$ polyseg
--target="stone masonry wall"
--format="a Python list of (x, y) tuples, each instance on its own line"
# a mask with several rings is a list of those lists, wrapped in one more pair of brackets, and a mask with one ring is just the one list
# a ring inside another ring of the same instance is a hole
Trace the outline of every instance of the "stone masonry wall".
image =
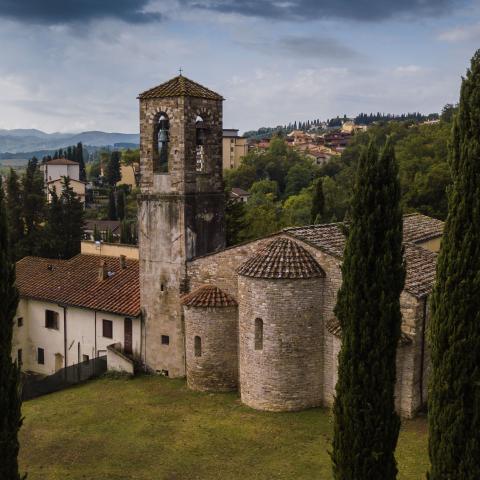
[[(322, 300), (323, 278), (303, 279), (259, 279), (239, 276), (239, 344), (240, 366), (240, 386), (242, 402), (253, 408), (271, 411), (290, 411), (322, 405), (322, 351), (319, 347), (323, 341)], [(258, 317), (263, 320), (263, 349), (255, 349), (255, 321)]]
[[(186, 263), (189, 258), (224, 249), (224, 198), (222, 174), (222, 105), (222, 101), (182, 97), (146, 99), (140, 101), (140, 171), (141, 175), (138, 217), (141, 303), (144, 310), (145, 330), (144, 346), (147, 366), (152, 370), (162, 372), (174, 377), (185, 375), (185, 343), (183, 319), (183, 310), (180, 304), (180, 298), (187, 288)], [(155, 126), (162, 114), (169, 118), (169, 135), (168, 172), (156, 173), (153, 168), (155, 152)], [(207, 161), (205, 172), (196, 172), (196, 117), (202, 115), (208, 131), (205, 148)]]
[[(238, 381), (238, 307), (209, 308), (195, 307), (184, 307), (186, 343), (187, 377), (187, 384), (191, 389), (203, 391), (228, 391), (237, 389)], [(198, 335), (201, 339), (201, 356), (195, 356), (195, 350), (194, 339)]]

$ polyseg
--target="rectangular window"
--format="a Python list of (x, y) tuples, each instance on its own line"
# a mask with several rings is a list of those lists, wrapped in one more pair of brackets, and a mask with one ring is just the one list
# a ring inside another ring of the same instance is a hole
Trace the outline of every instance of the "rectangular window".
[(23, 354), (22, 349), (18, 349), (17, 354), (17, 358), (18, 366), (22, 366), (23, 362)]
[(88, 362), (89, 360), (89, 355), (83, 354), (82, 358), (83, 362)]
[(18, 317), (17, 322), (18, 327), (22, 327), (23, 325), (23, 317)]
[(104, 318), (103, 323), (103, 337), (108, 338), (113, 338), (113, 322), (110, 320), (105, 320)]
[(256, 318), (255, 320), (254, 329), (255, 327), (254, 336), (254, 346), (255, 350), (262, 350), (263, 348), (263, 320), (260, 318)]
[(50, 310), (46, 310), (45, 313), (45, 327), (49, 329), (54, 329), (58, 330), (59, 329), (58, 322), (58, 312)]
[(42, 348), (38, 348), (37, 351), (37, 363), (43, 365), (44, 363), (44, 349)]
[(169, 336), (166, 335), (162, 335), (161, 338), (161, 344), (164, 345), (169, 345)]

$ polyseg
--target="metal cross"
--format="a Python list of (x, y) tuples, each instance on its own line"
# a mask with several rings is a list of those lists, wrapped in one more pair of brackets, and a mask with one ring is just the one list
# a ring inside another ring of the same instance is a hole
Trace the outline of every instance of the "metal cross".
[(180, 66), (179, 70), (179, 74), (182, 75), (183, 70)]

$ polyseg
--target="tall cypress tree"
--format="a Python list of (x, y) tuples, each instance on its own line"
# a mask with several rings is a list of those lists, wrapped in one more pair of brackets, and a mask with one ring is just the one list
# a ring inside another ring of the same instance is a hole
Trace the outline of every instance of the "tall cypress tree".
[(17, 459), (19, 450), (18, 432), (22, 424), (21, 409), (20, 376), (19, 366), (12, 362), (11, 354), (12, 350), (13, 323), (18, 303), (18, 294), (15, 284), (15, 265), (12, 260), (10, 252), (8, 234), (7, 217), (3, 195), (3, 189), (0, 181), (0, 478), (7, 480), (19, 480), (18, 463)]
[(471, 66), (462, 82), (458, 112), (454, 121), (450, 151), (450, 164), (453, 182), (449, 192), (449, 209), (437, 266), (437, 280), (432, 296), (432, 314), (430, 328), (430, 338), (432, 369), (429, 400), (429, 449), (431, 468), (429, 476), (431, 480), (449, 479), (476, 480), (480, 478), (480, 132), (480, 49), (472, 57)]
[(113, 151), (111, 154), (107, 169), (106, 176), (107, 181), (110, 186), (115, 187), (117, 183), (121, 180), (121, 172), (120, 161), (121, 155), (119, 151)]
[(7, 196), (6, 207), (8, 223), (9, 239), (12, 256), (13, 259), (17, 259), (17, 250), (24, 235), (24, 224), (22, 214), (22, 198), (20, 186), (17, 173), (14, 169), (10, 169), (10, 173), (7, 182)]
[(68, 177), (64, 177), (62, 183), (62, 193), (60, 198), (60, 202), (62, 206), (63, 216), (63, 232), (62, 237), (64, 241), (63, 244), (63, 258), (70, 258), (79, 253), (81, 249), (81, 240), (83, 235), (84, 225), (84, 213), (83, 206), (81, 202), (70, 185), (70, 180)]
[(78, 162), (80, 167), (79, 168), (79, 179), (82, 181), (86, 181), (86, 170), (85, 163), (84, 159), (83, 146), (81, 142), (78, 142), (76, 147), (74, 147), (75, 149), (75, 157), (73, 160)]
[(323, 192), (323, 180), (324, 179), (320, 178), (316, 180), (314, 188), (314, 193), (312, 201), (311, 216), (311, 224), (320, 223), (324, 214), (325, 200)]
[(117, 213), (116, 202), (115, 193), (112, 187), (109, 192), (108, 209), (108, 219), (111, 220), (117, 220)]
[(338, 294), (335, 312), (342, 328), (342, 343), (339, 359), (338, 379), (334, 407), (333, 473), (336, 480), (390, 480), (396, 477), (397, 469), (394, 454), (398, 436), (400, 422), (394, 406), (394, 392), (396, 376), (396, 350), (401, 331), (400, 295), (404, 285), (405, 272), (402, 255), (402, 218), (398, 172), (392, 145), (389, 140), (380, 154), (372, 141), (362, 154), (359, 163), (351, 210), (351, 219), (342, 268), (343, 282)]
[(125, 201), (126, 203), (125, 197), (125, 193), (123, 189), (122, 189), (117, 192), (116, 196), (117, 202), (117, 214), (118, 220), (124, 220), (125, 216)]

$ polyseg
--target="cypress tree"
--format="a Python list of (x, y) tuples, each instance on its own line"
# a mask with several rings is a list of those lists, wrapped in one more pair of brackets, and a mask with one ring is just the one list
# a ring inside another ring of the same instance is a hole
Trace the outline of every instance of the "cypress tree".
[(334, 407), (333, 473), (336, 480), (390, 480), (396, 477), (397, 469), (394, 454), (398, 436), (400, 422), (394, 406), (394, 392), (396, 376), (396, 350), (401, 331), (400, 295), (404, 284), (405, 273), (402, 255), (402, 218), (398, 172), (392, 145), (389, 139), (380, 154), (372, 141), (360, 157), (352, 204), (352, 211), (342, 268), (343, 282), (338, 294), (335, 312), (342, 328), (342, 343), (339, 359), (338, 379)]
[(432, 313), (429, 333), (432, 367), (429, 400), (429, 452), (431, 463), (430, 480), (450, 479), (475, 480), (480, 478), (480, 135), (480, 49), (472, 58), (470, 69), (462, 82), (458, 112), (454, 120), (449, 159), (453, 182), (448, 193), (449, 209), (437, 266), (437, 277), (431, 301)]
[(12, 260), (10, 252), (8, 234), (7, 217), (3, 195), (3, 189), (0, 181), (0, 478), (6, 480), (20, 480), (18, 469), (18, 455), (19, 449), (18, 432), (22, 424), (21, 407), (20, 367), (12, 361), (11, 355), (12, 349), (13, 324), (18, 302), (18, 294), (15, 284), (15, 265)]
[(45, 219), (45, 198), (43, 177), (38, 167), (38, 161), (34, 156), (28, 163), (26, 171), (22, 181), (22, 216), (24, 223), (25, 235), (19, 243), (19, 252), (18, 256), (33, 255), (39, 255), (42, 247), (42, 230)]
[(8, 223), (9, 238), (9, 242), (12, 253), (12, 258), (17, 260), (17, 251), (19, 242), (21, 241), (24, 235), (24, 224), (22, 214), (22, 198), (20, 186), (17, 174), (14, 169), (10, 169), (10, 173), (7, 182), (7, 196), (6, 207)]
[(117, 220), (117, 211), (115, 197), (115, 193), (113, 189), (110, 189), (109, 193), (108, 208), (108, 219), (111, 220)]
[(119, 151), (113, 151), (111, 154), (106, 174), (106, 178), (109, 185), (113, 187), (121, 180), (120, 161), (121, 155)]
[(124, 220), (125, 216), (125, 193), (123, 189), (118, 191), (116, 196), (117, 198), (117, 214), (118, 220)]
[(84, 226), (84, 212), (82, 203), (78, 198), (70, 184), (70, 179), (64, 176), (62, 183), (62, 193), (60, 198), (60, 202), (62, 207), (63, 219), (63, 230), (62, 234), (63, 244), (62, 258), (68, 259), (80, 253)]
[(64, 230), (63, 225), (63, 209), (55, 188), (50, 190), (50, 202), (47, 208), (46, 222), (44, 230), (42, 256), (50, 258), (63, 258), (64, 245), (63, 238), (63, 234)]
[(79, 171), (79, 177), (81, 181), (86, 181), (86, 170), (83, 151), (83, 146), (81, 142), (78, 142), (77, 146), (73, 148), (75, 148), (75, 157), (77, 158), (73, 159), (78, 162), (80, 166)]
[(325, 200), (323, 192), (323, 182), (322, 177), (316, 180), (314, 188), (314, 193), (312, 201), (311, 214), (311, 224), (317, 223), (321, 223), (324, 214)]

